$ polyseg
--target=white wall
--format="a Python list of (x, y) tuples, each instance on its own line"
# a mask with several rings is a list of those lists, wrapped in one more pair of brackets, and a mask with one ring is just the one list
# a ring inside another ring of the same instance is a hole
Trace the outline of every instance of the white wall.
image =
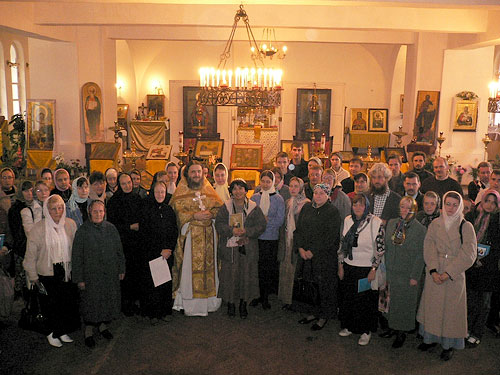
[[(442, 155), (450, 155), (463, 166), (471, 165), (475, 167), (484, 158), (484, 145), (481, 140), (487, 131), (488, 121), (487, 107), (489, 94), (488, 85), (492, 78), (495, 46), (469, 50), (445, 50), (444, 60), (439, 115), (439, 131), (443, 131), (446, 140), (443, 144)], [(472, 91), (478, 95), (480, 100), (479, 107), (477, 128), (476, 132), (453, 132), (451, 119), (453, 98), (461, 91)]]
[(30, 71), (31, 93), (29, 99), (56, 99), (56, 126), (55, 133), (56, 139), (54, 151), (63, 153), (66, 160), (79, 158), (83, 162), (85, 149), (80, 140), (80, 127), (81, 119), (80, 98), (78, 80), (78, 68), (76, 47), (73, 43), (54, 42), (37, 39), (29, 38)]

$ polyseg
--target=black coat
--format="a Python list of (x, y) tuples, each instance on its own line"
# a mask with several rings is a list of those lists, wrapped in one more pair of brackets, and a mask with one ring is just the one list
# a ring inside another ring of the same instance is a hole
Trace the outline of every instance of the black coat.
[[(382, 213), (383, 214), (379, 217), (383, 220), (387, 221), (393, 218), (399, 217), (399, 204), (401, 199), (400, 195), (390, 190), (390, 193), (386, 200)], [(374, 213), (374, 195), (370, 194), (369, 198), (370, 202), (370, 213)]]
[[(492, 291), (500, 291), (500, 272), (498, 268), (498, 264), (500, 257), (500, 213), (496, 213), (491, 215), (488, 227), (486, 231), (486, 235), (481, 243), (487, 245), (491, 246), (489, 254), (485, 257), (477, 259), (474, 265), (466, 271), (466, 277), (467, 287), (473, 290)], [(466, 219), (473, 224), (476, 219), (479, 215), (479, 211), (475, 210), (466, 214)], [(479, 263), (481, 266), (477, 267)]]
[(26, 250), (27, 239), (22, 223), (21, 210), (27, 207), (26, 203), (25, 203), (17, 199), (11, 207), (8, 212), (8, 222), (13, 241), (12, 245), (12, 249), (15, 254), (23, 258), (25, 254)]

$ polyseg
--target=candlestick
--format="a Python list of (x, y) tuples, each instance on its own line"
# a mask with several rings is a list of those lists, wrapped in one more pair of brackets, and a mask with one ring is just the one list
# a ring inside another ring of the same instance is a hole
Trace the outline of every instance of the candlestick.
[(321, 148), (322, 150), (326, 150), (326, 137), (325, 133), (322, 133), (321, 140)]
[(183, 145), (183, 131), (179, 131), (179, 144), (182, 145)]

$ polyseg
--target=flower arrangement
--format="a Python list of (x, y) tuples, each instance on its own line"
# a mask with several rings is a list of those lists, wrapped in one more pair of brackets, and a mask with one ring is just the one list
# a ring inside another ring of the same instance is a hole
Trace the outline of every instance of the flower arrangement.
[(456, 93), (456, 97), (466, 100), (470, 100), (477, 99), (478, 97), (478, 95), (473, 92), (469, 91), (462, 91), (457, 94)]
[(467, 169), (466, 168), (461, 166), (462, 165), (457, 165), (455, 168), (455, 174), (457, 178), (457, 182), (458, 181), (460, 185), (462, 181), (462, 179), (464, 175), (467, 171)]
[(470, 166), (470, 170), (469, 174), (471, 175), (473, 181), (476, 181), (478, 179), (479, 175), (479, 169), (472, 166)]
[(59, 153), (53, 158), (56, 162), (56, 169), (62, 168), (67, 170), (71, 177), (73, 179), (87, 173), (86, 167), (81, 165), (79, 159), (70, 159), (68, 163), (65, 161), (63, 153)]
[(9, 125), (12, 126), (12, 130), (8, 134), (8, 139), (3, 146), (2, 164), (5, 168), (7, 166), (16, 170), (16, 176), (23, 176), (25, 171), (26, 164), (25, 151), (26, 146), (25, 133), (26, 125), (22, 114), (17, 114), (12, 116)]

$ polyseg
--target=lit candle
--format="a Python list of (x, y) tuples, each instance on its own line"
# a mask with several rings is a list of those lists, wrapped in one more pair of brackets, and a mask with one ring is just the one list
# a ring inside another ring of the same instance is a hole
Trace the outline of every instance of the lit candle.
[(227, 86), (226, 76), (226, 72), (224, 69), (222, 72), (222, 84), (225, 86)]
[(182, 147), (183, 143), (183, 131), (179, 131), (179, 143)]
[(495, 82), (491, 82), (489, 85), (489, 97), (491, 98), (495, 98), (496, 96), (496, 84)]
[(214, 87), (215, 87), (215, 69), (212, 68), (211, 71), (211, 86)]
[(246, 87), (247, 88), (248, 86), (249, 74), (249, 70), (250, 69), (246, 68), (244, 70), (244, 81), (242, 86)]
[(250, 86), (252, 87), (255, 86), (255, 75), (256, 71), (253, 67), (251, 70), (251, 74), (250, 78), (251, 84)]
[(200, 87), (203, 87), (204, 85), (204, 69), (202, 68), (199, 69), (200, 81)]
[(232, 70), (229, 70), (228, 73), (229, 87), (232, 87), (232, 77), (233, 73)]
[(322, 150), (326, 150), (326, 137), (325, 133), (322, 133), (321, 140), (321, 148)]
[(216, 86), (219, 87), (220, 85), (220, 70), (217, 70), (216, 73)]
[(264, 69), (264, 88), (267, 88), (267, 83), (268, 69), (266, 69), (268, 68)]
[(257, 84), (260, 88), (262, 81), (262, 70), (260, 67), (258, 70), (258, 79)]
[(240, 82), (240, 78), (241, 74), (239, 66), (236, 70), (235, 75), (235, 87), (241, 87)]

